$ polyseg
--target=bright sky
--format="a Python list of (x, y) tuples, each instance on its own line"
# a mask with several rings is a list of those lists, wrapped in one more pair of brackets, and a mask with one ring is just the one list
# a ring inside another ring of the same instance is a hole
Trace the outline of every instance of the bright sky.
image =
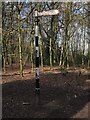
[(3, 2), (26, 2), (24, 1), (29, 2), (86, 2), (90, 1), (90, 0), (0, 0)]

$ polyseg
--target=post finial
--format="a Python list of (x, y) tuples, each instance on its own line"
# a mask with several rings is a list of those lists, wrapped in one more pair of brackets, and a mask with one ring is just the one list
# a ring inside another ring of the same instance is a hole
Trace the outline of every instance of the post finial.
[(38, 12), (39, 11), (35, 10), (35, 17), (38, 17)]

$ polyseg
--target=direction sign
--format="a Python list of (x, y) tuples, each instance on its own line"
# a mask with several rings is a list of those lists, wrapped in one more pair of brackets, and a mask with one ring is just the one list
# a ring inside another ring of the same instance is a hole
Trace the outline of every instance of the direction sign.
[(59, 14), (59, 10), (55, 9), (57, 10), (52, 10), (46, 11), (38, 12), (38, 16), (47, 16), (58, 15)]

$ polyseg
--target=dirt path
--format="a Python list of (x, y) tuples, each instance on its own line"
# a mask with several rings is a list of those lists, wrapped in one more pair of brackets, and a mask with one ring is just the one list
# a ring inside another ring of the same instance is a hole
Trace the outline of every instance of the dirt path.
[(85, 81), (88, 79), (88, 75), (86, 74), (83, 75), (83, 74), (79, 76), (77, 72), (73, 72), (73, 70), (69, 71), (68, 74), (64, 75), (59, 71), (61, 70), (52, 70), (51, 72), (48, 70), (46, 70), (46, 71), (42, 73), (41, 71), (40, 76), (40, 89), (41, 87), (40, 97), (36, 96), (35, 91), (35, 73), (30, 73), (30, 71), (27, 71), (27, 72), (22, 79), (18, 74), (9, 75), (8, 74), (8, 72), (6, 76), (4, 73), (3, 78), (2, 91), (3, 95), (2, 96), (3, 102), (3, 106), (2, 110), (3, 114), (3, 118), (87, 118), (88, 116), (88, 103), (90, 100), (90, 89), (87, 85)]
[(75, 114), (73, 118), (89, 118), (89, 116), (90, 112), (89, 114), (90, 103), (88, 103), (83, 107), (82, 111), (81, 109), (77, 114), (76, 112), (76, 116)]

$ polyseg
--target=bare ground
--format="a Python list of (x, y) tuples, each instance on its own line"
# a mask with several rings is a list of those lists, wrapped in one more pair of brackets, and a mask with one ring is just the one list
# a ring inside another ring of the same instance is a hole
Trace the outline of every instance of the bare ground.
[[(12, 66), (11, 68), (9, 67), (6, 68), (6, 72), (2, 75), (2, 101), (3, 102), (2, 113), (3, 118), (89, 118), (89, 113), (90, 93), (90, 87), (86, 81), (88, 79), (90, 79), (90, 74), (89, 70), (78, 68), (72, 68), (68, 69), (68, 73), (64, 75), (65, 74), (62, 74), (59, 68), (55, 67), (50, 71), (48, 67), (46, 67), (45, 66), (44, 71), (40, 71), (40, 94), (39, 96), (35, 94), (35, 72), (31, 73), (30, 68), (28, 65), (24, 70), (24, 78), (20, 77), (18, 67), (16, 66)], [(79, 71), (83, 71), (82, 72), (79, 77)]]

